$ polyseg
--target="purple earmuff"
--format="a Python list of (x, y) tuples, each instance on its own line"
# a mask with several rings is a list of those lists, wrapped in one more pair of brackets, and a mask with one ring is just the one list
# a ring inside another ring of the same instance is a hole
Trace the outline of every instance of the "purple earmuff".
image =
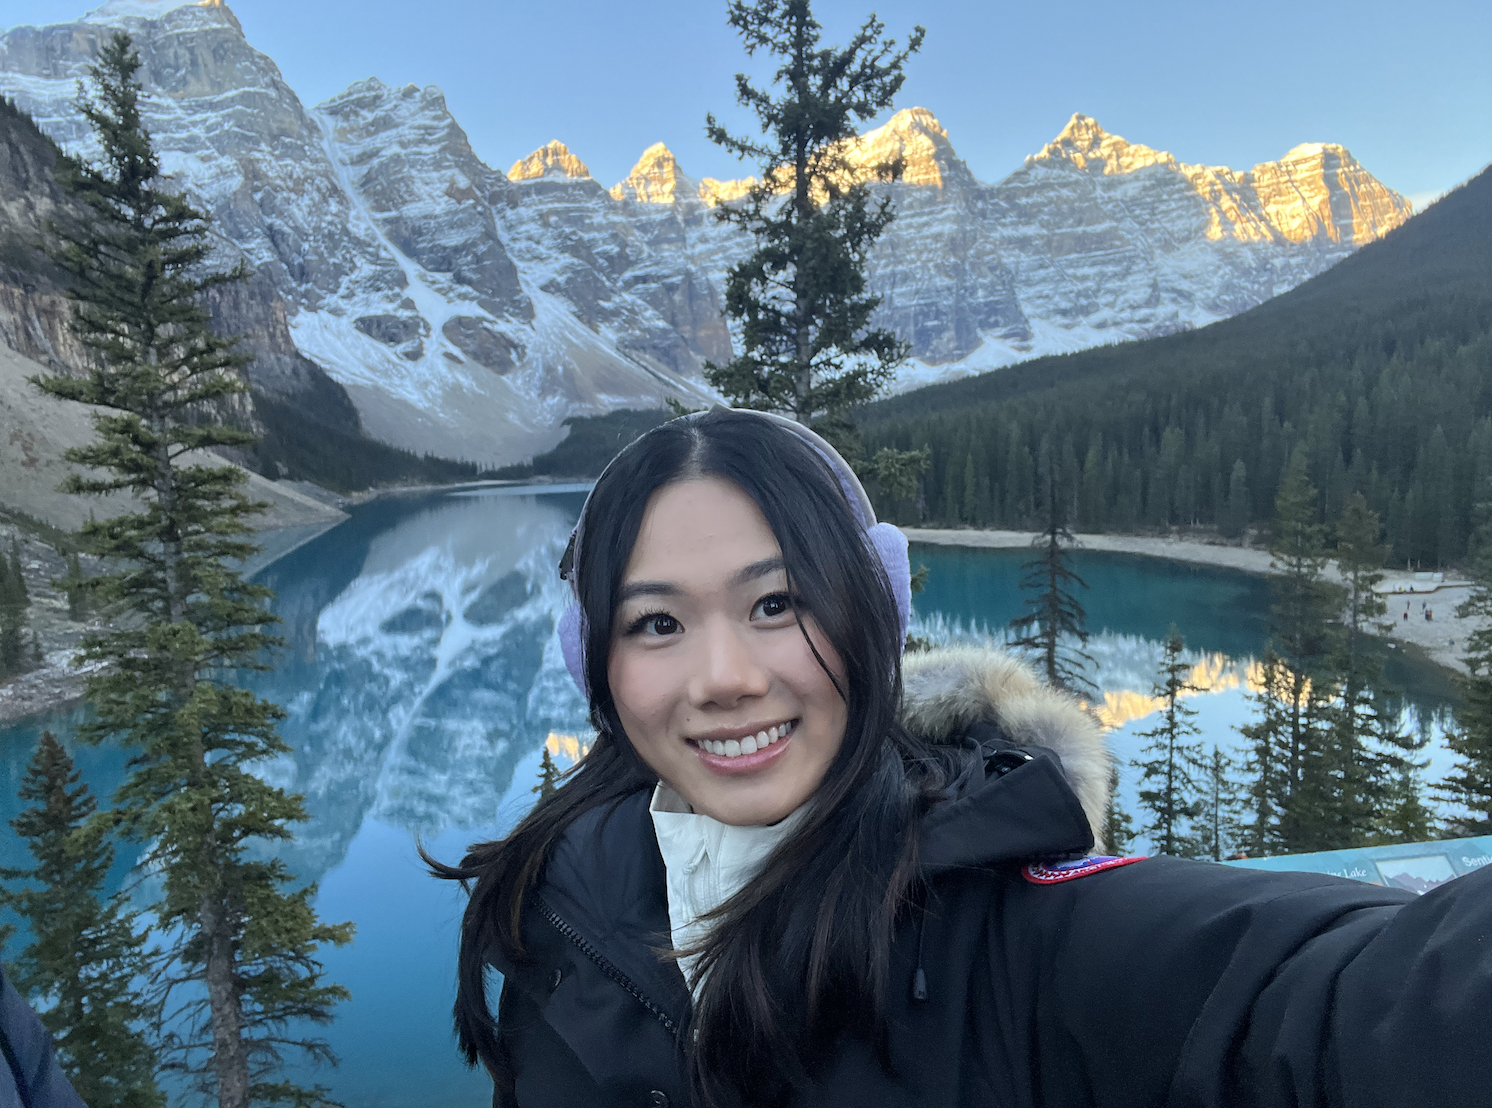
[[(904, 534), (892, 524), (877, 522), (871, 502), (853, 471), (833, 447), (816, 433), (796, 422), (774, 414), (745, 409), (732, 409), (771, 420), (786, 428), (814, 449), (833, 471), (870, 547), (886, 572), (896, 604), (899, 619), (900, 641), (905, 639), (910, 619), (911, 597), (908, 543)], [(572, 598), (558, 622), (557, 631), (566, 667), (580, 691), (588, 696), (585, 659), (586, 623), (577, 595), (573, 567), (569, 575)], [(572, 568), (580, 559), (581, 535), (578, 527), (572, 538)], [(580, 519), (584, 520), (585, 510), (583, 506)]]

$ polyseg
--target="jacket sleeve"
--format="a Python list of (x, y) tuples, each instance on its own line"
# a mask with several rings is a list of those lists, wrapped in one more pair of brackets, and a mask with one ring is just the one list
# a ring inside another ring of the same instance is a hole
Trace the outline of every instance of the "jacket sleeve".
[(0, 972), (0, 1065), (5, 1068), (0, 1080), (0, 1103), (12, 1103), (33, 1108), (87, 1108), (57, 1064), (51, 1038), (35, 1013), (6, 977)]
[(1161, 857), (1049, 888), (1030, 886), (1021, 892), (1045, 932), (1020, 944), (1042, 959), (1044, 981), (1036, 990), (1039, 1068), (1079, 1065), (1082, 1082), (1095, 1104), (1160, 1104), (1189, 1108), (1371, 1108), (1426, 1104), (1444, 1108), (1492, 1104), (1492, 868), (1454, 880), (1424, 896), (1319, 875), (1261, 872)]

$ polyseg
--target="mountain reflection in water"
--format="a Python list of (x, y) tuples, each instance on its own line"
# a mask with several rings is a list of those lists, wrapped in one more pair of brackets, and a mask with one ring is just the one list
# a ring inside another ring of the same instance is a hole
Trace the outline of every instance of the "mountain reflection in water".
[[(305, 794), (313, 818), (285, 855), (298, 873), (314, 879), (335, 865), (365, 819), (372, 818), (430, 839), (450, 828), (490, 827), (499, 821), (498, 802), (508, 790), (518, 760), (536, 751), (550, 731), (574, 733), (583, 726), (587, 710), (565, 669), (553, 631), (568, 594), (556, 570), (580, 504), (577, 494), (517, 495), (501, 488), (441, 496), (407, 510), (351, 548), (332, 533), (260, 576), (278, 591), (286, 635), (295, 645), (281, 666), (256, 683), (262, 694), (279, 700), (290, 714), (281, 731), (294, 750), (294, 767), (281, 767), (286, 784)], [(326, 572), (353, 561), (357, 571), (330, 592)]]

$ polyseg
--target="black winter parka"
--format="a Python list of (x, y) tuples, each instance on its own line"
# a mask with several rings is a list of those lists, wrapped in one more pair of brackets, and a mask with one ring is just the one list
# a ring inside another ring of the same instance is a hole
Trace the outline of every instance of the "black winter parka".
[[(971, 737), (995, 756), (961, 795), (935, 807), (923, 821), (921, 858), (927, 908), (910, 914), (893, 941), (889, 996), (889, 1071), (866, 1040), (845, 1039), (792, 1102), (806, 1106), (975, 1106), (1066, 1108), (1172, 1105), (1178, 1108), (1470, 1108), (1492, 1103), (1492, 866), (1421, 896), (1325, 876), (1254, 871), (1168, 858), (1048, 868), (1032, 862), (1079, 857), (1090, 849), (1103, 791), (1089, 786), (1107, 770), (1096, 729), (1085, 715), (1000, 654), (944, 651), (908, 665), (908, 722), (942, 738)], [(576, 821), (556, 850), (522, 920), (531, 965), (494, 964), (504, 974), (497, 1031), (506, 1064), (496, 1080), (496, 1106), (681, 1108), (690, 1103), (681, 1045), (691, 997), (677, 966), (653, 953), (670, 942), (665, 877), (643, 791)]]

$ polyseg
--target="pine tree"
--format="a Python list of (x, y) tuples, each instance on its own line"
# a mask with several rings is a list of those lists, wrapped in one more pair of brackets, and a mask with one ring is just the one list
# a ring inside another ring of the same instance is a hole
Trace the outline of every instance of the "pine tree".
[(7, 889), (3, 898), (27, 923), (33, 939), (11, 967), (16, 988), (33, 1000), (56, 1046), (58, 1061), (78, 1093), (91, 1108), (163, 1108), (166, 1099), (153, 1080), (157, 1055), (145, 1032), (151, 1014), (139, 991), (147, 968), (143, 948), (147, 936), (121, 895), (104, 897), (104, 884), (114, 859), (107, 819), (96, 817), (97, 802), (79, 776), (69, 755), (49, 730), (43, 734), (20, 789), (20, 799), (35, 803), (10, 822), (37, 861), (34, 869), (0, 869), (7, 882), (26, 882), (25, 887)]
[(1075, 542), (1063, 519), (1064, 498), (1057, 487), (1051, 465), (1046, 467), (1044, 499), (1045, 530), (1033, 545), (1039, 553), (1027, 562), (1021, 584), (1028, 612), (1011, 620), (1010, 627), (1020, 633), (1011, 646), (1033, 652), (1050, 684), (1072, 691), (1093, 691), (1093, 685), (1084, 673), (1094, 660), (1081, 649), (1087, 644), (1086, 615), (1075, 589), (1088, 586), (1068, 565), (1069, 549)]
[(1220, 533), (1226, 538), (1237, 538), (1243, 535), (1249, 522), (1249, 492), (1247, 482), (1247, 469), (1243, 460), (1239, 458), (1235, 462), (1231, 472), (1225, 502), (1219, 505), (1217, 513)]
[(1120, 801), (1118, 795), (1120, 776), (1117, 766), (1111, 766), (1109, 774), (1109, 794), (1101, 830), (1103, 842), (1099, 846), (1115, 855), (1124, 855), (1133, 842), (1136, 836), (1131, 817)]
[(80, 646), (81, 658), (99, 665), (87, 683), (91, 714), (79, 737), (133, 747), (130, 774), (114, 796), (120, 830), (144, 844), (143, 864), (160, 877), (160, 898), (151, 906), (168, 961), (157, 970), (180, 1014), (164, 1040), (174, 1065), (196, 1075), (222, 1108), (277, 1103), (308, 1107), (326, 1102), (323, 1094), (280, 1079), (281, 1051), (290, 1046), (330, 1060), (325, 1042), (290, 1030), (292, 1023), (327, 1022), (346, 990), (323, 981), (318, 946), (350, 942), (351, 925), (323, 925), (314, 912), (315, 885), (295, 888), (291, 873), (264, 853), (307, 817), (302, 800), (265, 781), (255, 770), (289, 751), (274, 727), (284, 712), (233, 681), (235, 670), (264, 668), (263, 653), (278, 643), (267, 631), (269, 590), (244, 580), (233, 566), (254, 551), (244, 518), (262, 508), (242, 495), (242, 472), (191, 452), (253, 441), (214, 416), (243, 386), (235, 340), (211, 332), (203, 292), (244, 275), (210, 269), (207, 217), (163, 186), (157, 156), (140, 120), (139, 57), (122, 32), (103, 44), (80, 109), (95, 129), (103, 154), (99, 164), (59, 158), (58, 178), (86, 207), (88, 219), (77, 227), (55, 227), (54, 260), (72, 276), (73, 329), (96, 360), (84, 377), (46, 376), (33, 381), (50, 394), (98, 406), (96, 441), (65, 456), (94, 475), (73, 477), (66, 488), (81, 495), (127, 490), (142, 509), (84, 526), (82, 546), (106, 568), (82, 586), (121, 615), (112, 627), (90, 631)]
[(540, 770), (540, 781), (531, 791), (538, 794), (540, 801), (544, 800), (553, 795), (557, 790), (561, 774), (554, 762), (547, 744), (543, 749)]
[(1427, 813), (1418, 797), (1405, 793), (1416, 786), (1416, 775), (1405, 753), (1413, 749), (1415, 741), (1402, 732), (1383, 673), (1383, 661), (1370, 633), (1376, 620), (1388, 610), (1376, 591), (1387, 550), (1380, 542), (1381, 522), (1360, 493), (1349, 494), (1337, 525), (1336, 562), (1345, 586), (1345, 603), (1331, 667), (1338, 697), (1327, 756), (1334, 763), (1327, 768), (1340, 791), (1325, 826), (1324, 848), (1359, 846), (1410, 832), (1387, 830), (1389, 820), (1408, 828), (1419, 827)]
[(1234, 761), (1216, 745), (1206, 760), (1200, 813), (1194, 825), (1200, 848), (1200, 857), (1221, 861), (1235, 856), (1245, 841), (1245, 831), (1241, 818), (1242, 801), (1234, 771)]
[(1331, 662), (1337, 648), (1343, 590), (1323, 578), (1326, 555), (1323, 527), (1317, 521), (1318, 496), (1307, 475), (1305, 450), (1297, 448), (1280, 480), (1273, 528), (1270, 624), (1272, 665), (1259, 699), (1261, 719), (1243, 731), (1252, 741), (1251, 767), (1255, 775), (1256, 818), (1266, 807), (1275, 825), (1259, 829), (1251, 850), (1269, 843), (1278, 853), (1331, 849), (1337, 843), (1343, 797), (1340, 761), (1333, 748), (1334, 689)]
[[(849, 159), (858, 122), (868, 121), (891, 106), (903, 83), (905, 61), (920, 48), (925, 31), (917, 26), (902, 49), (884, 34), (885, 26), (872, 15), (845, 48), (824, 46), (808, 0), (730, 0), (728, 22), (741, 36), (747, 53), (775, 59), (778, 96), (737, 74), (737, 101), (759, 117), (763, 139), (736, 137), (709, 115), (706, 128), (710, 139), (738, 156), (760, 162), (761, 177), (739, 204), (721, 205), (715, 212), (722, 221), (738, 226), (756, 241), (755, 252), (728, 270), (724, 312), (739, 325), (741, 353), (725, 366), (706, 364), (706, 379), (737, 405), (786, 414), (826, 436), (852, 464), (888, 487), (902, 478), (909, 465), (921, 473), (928, 455), (884, 448), (864, 467), (859, 433), (847, 414), (884, 391), (910, 349), (889, 330), (870, 326), (880, 298), (868, 292), (864, 264), (872, 246), (895, 217), (889, 198), (876, 199)], [(888, 182), (901, 175), (900, 163), (877, 166), (873, 176)]]
[(1196, 689), (1188, 682), (1192, 667), (1183, 657), (1184, 641), (1174, 624), (1167, 634), (1162, 665), (1153, 690), (1161, 704), (1159, 721), (1152, 729), (1137, 734), (1137, 738), (1150, 740), (1132, 763), (1140, 772), (1139, 802), (1150, 818), (1141, 828), (1161, 855), (1196, 857), (1203, 851), (1199, 839), (1185, 830), (1202, 812), (1201, 796), (1206, 765), (1201, 744), (1186, 740), (1199, 732), (1194, 720), (1197, 712), (1181, 698)]
[(1260, 857), (1288, 851), (1289, 847), (1281, 831), (1281, 813), (1290, 810), (1294, 803), (1296, 778), (1289, 739), (1293, 704), (1293, 675), (1271, 645), (1266, 645), (1260, 668), (1260, 687), (1252, 696), (1258, 713), (1253, 721), (1237, 729), (1249, 745), (1244, 770), (1249, 776), (1248, 796), (1251, 812), (1243, 844), (1248, 857)]

